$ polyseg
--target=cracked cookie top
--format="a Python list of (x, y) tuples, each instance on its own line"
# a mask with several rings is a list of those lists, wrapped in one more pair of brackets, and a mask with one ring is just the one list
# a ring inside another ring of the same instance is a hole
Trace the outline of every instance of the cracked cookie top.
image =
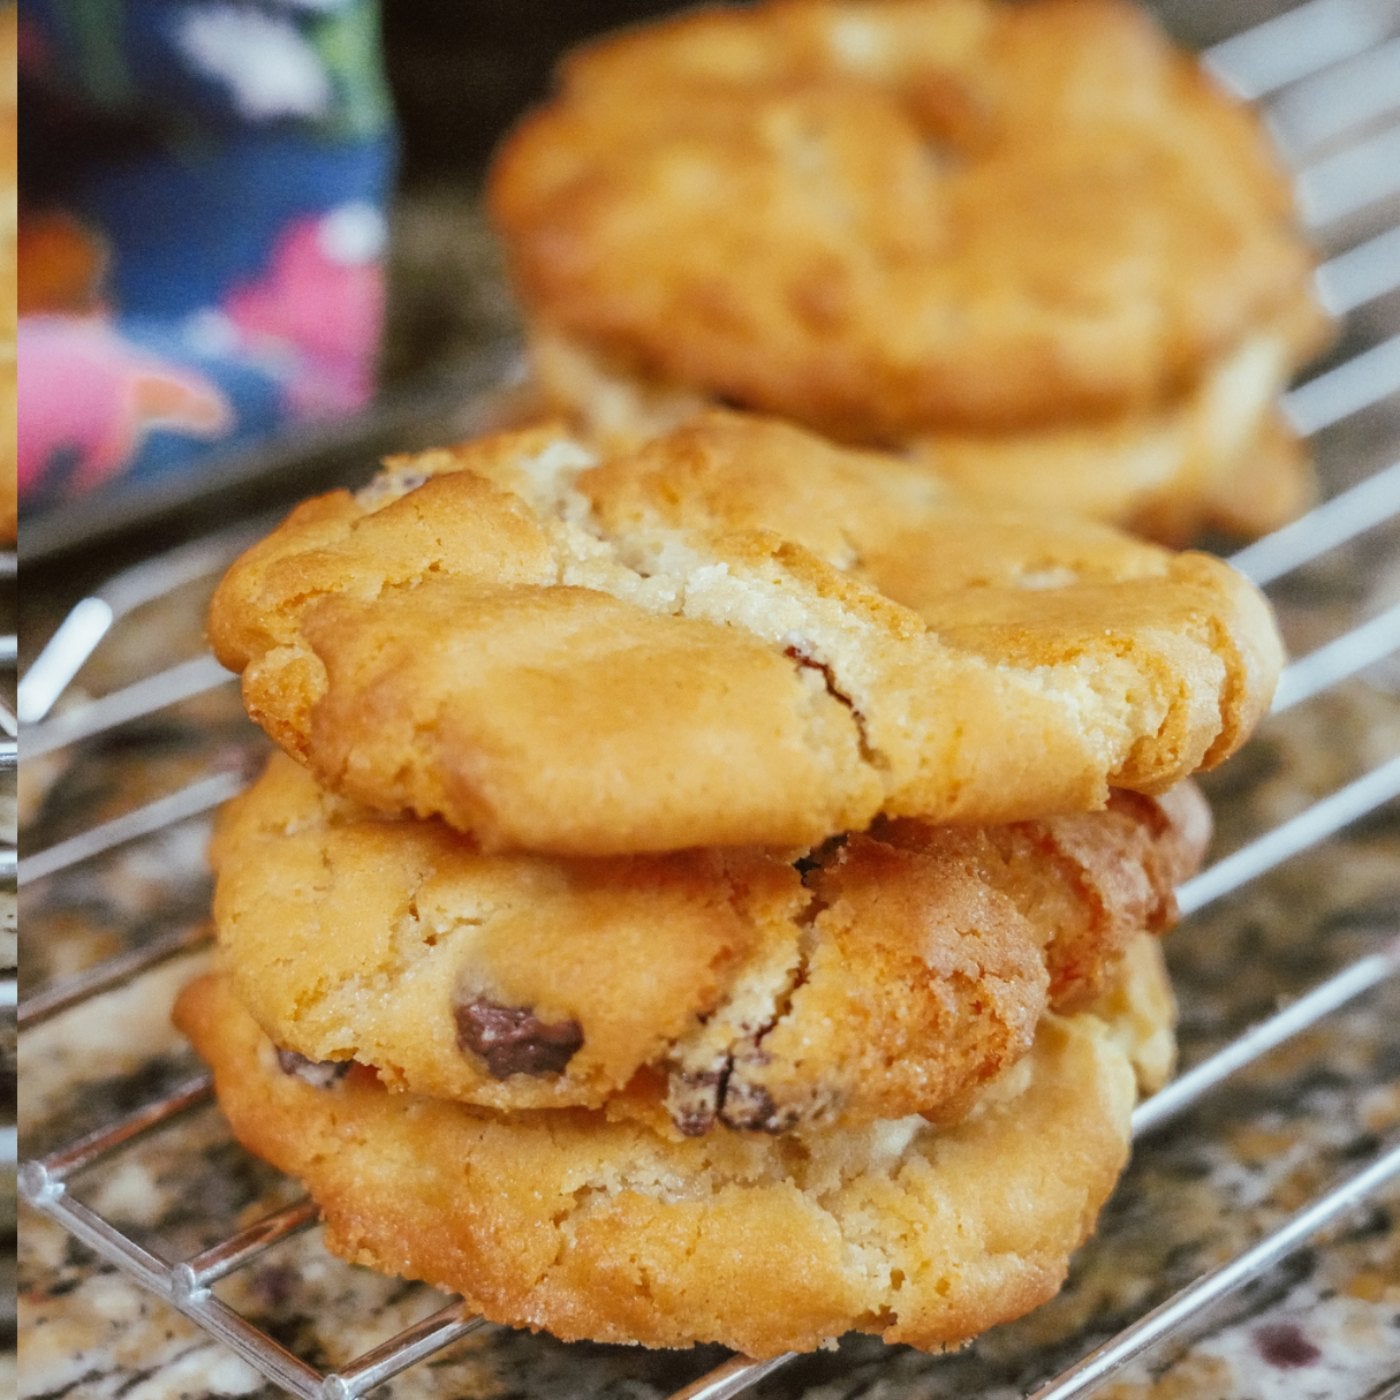
[(1104, 526), (991, 513), (962, 505), (915, 467), (834, 448), (793, 427), (715, 412), (623, 456), (600, 460), (560, 429), (544, 426), (397, 461), (359, 496), (339, 491), (307, 502), (235, 564), (214, 595), (209, 630), (218, 659), (241, 673), (248, 712), (329, 788), (383, 810), (440, 816), (490, 849), (598, 855), (716, 846), (807, 847), (884, 815), (992, 823), (1102, 806), (1111, 786), (1154, 793), (1233, 752), (1268, 706), (1282, 653), (1266, 602), (1246, 580), (1215, 558), (1140, 544)]
[(212, 848), (220, 964), (275, 1043), (323, 1078), (349, 1058), (375, 1067), (386, 1086), (503, 1110), (607, 1105), (615, 1116), (647, 1109), (659, 1129), (694, 1137), (721, 1125), (772, 1133), (921, 1113), (947, 1121), (960, 1115), (979, 1087), (1024, 1055), (1045, 1012), (1077, 1008), (1104, 990), (1130, 938), (1174, 921), (1173, 886), (1194, 871), (1210, 825), (1202, 798), (1189, 784), (1157, 799), (1115, 792), (1107, 810), (997, 827), (936, 827), (899, 819), (785, 857), (750, 848), (597, 859), (487, 854), (442, 822), (392, 818), (326, 794), (301, 767), (279, 754), (253, 788), (224, 810)]
[(958, 1125), (934, 1126), (917, 1117), (881, 1120), (861, 1128), (776, 1137), (720, 1131), (690, 1140), (656, 1132), (646, 1122), (579, 1110), (508, 1117), (440, 1100), (386, 1093), (367, 1069), (320, 1088), (280, 1069), (275, 1052), (226, 979), (202, 978), (181, 993), (175, 1019), (213, 1069), (219, 1103), (244, 1146), (303, 1180), (322, 1211), (328, 1248), (347, 1259), (463, 1293), (468, 1307), (496, 1322), (546, 1329), (560, 1338), (671, 1347), (716, 1341), (757, 1357), (816, 1347), (854, 1328), (920, 1347), (955, 1344), (1038, 1305), (1055, 1293), (1127, 1158), (1135, 1060), (1151, 1041), (1170, 1035), (1170, 1000), (1155, 942), (1143, 939), (1110, 1003), (1067, 1017), (1044, 1017), (1031, 1053), (987, 1089)]
[(540, 338), (599, 354), (621, 378), (691, 389), (736, 406), (793, 417), (845, 439), (888, 444), (939, 429), (999, 431), (1144, 412), (1173, 398), (1255, 329), (1277, 327), (1299, 356), (1317, 345), (1323, 320), (1310, 285), (1313, 257), (1299, 227), (1286, 177), (1256, 119), (1124, 0), (776, 0), (751, 6), (713, 7), (607, 38), (565, 61), (554, 98), (522, 123), (498, 153), (489, 198), (519, 295)]

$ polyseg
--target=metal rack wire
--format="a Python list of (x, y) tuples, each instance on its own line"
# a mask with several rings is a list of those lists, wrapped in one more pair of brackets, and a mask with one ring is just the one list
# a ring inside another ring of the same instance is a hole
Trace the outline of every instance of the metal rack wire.
[[(1400, 5), (1393, 0), (1311, 0), (1210, 50), (1207, 62), (1246, 97), (1264, 104), (1284, 148), (1298, 167), (1304, 214), (1318, 229), (1346, 226), (1400, 190), (1400, 124), (1384, 125), (1400, 115)], [(210, 1079), (201, 1073), (121, 1118), (20, 1167), (22, 1198), (253, 1364), (267, 1378), (302, 1400), (357, 1397), (485, 1325), (453, 1302), (329, 1374), (308, 1364), (215, 1295), (212, 1286), (316, 1222), (315, 1207), (301, 1198), (189, 1257), (167, 1258), (134, 1240), (73, 1193), (81, 1174), (211, 1098)], [(91, 741), (109, 729), (224, 684), (230, 677), (206, 658), (185, 662), (75, 709), (55, 714), (54, 705), (117, 618), (139, 605), (219, 570), (254, 527), (243, 526), (128, 570), (78, 605), (20, 683), (19, 708), (27, 756)], [(1392, 1142), (1229, 1261), (1205, 1274), (1033, 1391), (1033, 1400), (1064, 1400), (1087, 1391), (1297, 1250), (1320, 1231), (1400, 1179), (1400, 1142)], [(1249, 1066), (1400, 974), (1400, 928), (1389, 942), (1332, 975), (1195, 1066), (1137, 1109), (1132, 1123), (1135, 1139), (1159, 1131)], [(1210, 866), (1178, 891), (1183, 914), (1197, 913), (1400, 797), (1399, 753)], [(1262, 585), (1272, 585), (1400, 515), (1399, 458), (1294, 523), (1235, 555), (1234, 563)], [(1400, 336), (1383, 323), (1366, 346), (1289, 393), (1284, 407), (1299, 431), (1310, 436), (1386, 408), (1400, 397)], [(242, 786), (241, 772), (212, 774), (20, 861), (18, 883), (25, 886), (209, 811)], [(1400, 603), (1358, 623), (1287, 667), (1274, 713), (1301, 706), (1400, 649)], [(1320, 269), (1322, 294), (1339, 315), (1356, 312), (1400, 289), (1400, 228), (1372, 229)], [(20, 1030), (30, 1028), (192, 947), (204, 934), (182, 929), (30, 996), (18, 1008)], [(755, 1362), (736, 1356), (673, 1395), (670, 1400), (730, 1400), (786, 1365), (792, 1357)]]
[[(0, 695), (0, 792), (9, 798), (15, 797), (18, 721), (5, 696)], [(0, 965), (0, 1033), (7, 1043), (7, 1050), (13, 1048), (15, 1010), (17, 998), (17, 981), (12, 961), (7, 958)], [(0, 898), (8, 902), (16, 898), (17, 848), (7, 831), (0, 839)], [(13, 1172), (17, 1157), (17, 1133), (12, 1123), (0, 1124), (0, 1171)], [(17, 664), (18, 650), (15, 632), (0, 632), (0, 673), (12, 673)], [(17, 556), (11, 551), (0, 552), (0, 586), (12, 590), (17, 571)], [(8, 1118), (13, 1111), (12, 1106), (0, 1105), (0, 1111)]]
[[(0, 766), (11, 769), (15, 766), (14, 745), (18, 731), (18, 718), (6, 701), (0, 696), (0, 735), (8, 745), (0, 749)], [(17, 636), (13, 631), (0, 632), (0, 672), (13, 672), (17, 664), (18, 651)], [(13, 581), (17, 576), (17, 557), (13, 551), (2, 551), (0, 555), (0, 583), (13, 589)]]

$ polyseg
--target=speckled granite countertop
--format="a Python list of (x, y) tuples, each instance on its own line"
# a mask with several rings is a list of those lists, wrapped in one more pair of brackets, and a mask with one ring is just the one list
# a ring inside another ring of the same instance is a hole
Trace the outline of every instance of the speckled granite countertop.
[[(1225, 1261), (1400, 1134), (1400, 982), (1397, 978), (1247, 1072), (1142, 1146), (1062, 1296), (1026, 1320), (995, 1330), (961, 1354), (936, 1359), (864, 1340), (797, 1362), (767, 1381), (759, 1394), (828, 1400), (1017, 1395), (1207, 1269)], [(1400, 1188), (1394, 1187), (1209, 1316), (1188, 1340), (1155, 1350), (1099, 1392), (1116, 1400), (1380, 1400), (1400, 1378)], [(1400, 811), (1395, 806), (1184, 924), (1168, 945), (1182, 1006), (1182, 1062), (1189, 1065), (1331, 971), (1400, 934)], [(219, 1345), (32, 1212), (24, 1215), (20, 1254), (22, 1395), (32, 1400), (146, 1400), (279, 1393)], [(42, 1152), (142, 1101), (196, 1067), (167, 1020), (172, 994), (202, 957), (195, 953), (24, 1034), (20, 1044), (24, 1152)], [(204, 824), (193, 822), (65, 876), (27, 888), (21, 911), (26, 991), (205, 916)], [(234, 1147), (213, 1108), (200, 1109), (76, 1181), (75, 1193), (172, 1259), (190, 1254), (298, 1194), (292, 1184)], [(1219, 856), (1400, 750), (1400, 670), (1391, 662), (1267, 724), (1246, 752), (1207, 782), (1218, 813)], [(109, 737), (79, 766), (48, 765), (26, 794), (26, 850), (38, 850), (105, 815), (179, 785), (212, 763), (238, 764), (259, 746), (230, 686)], [(714, 1348), (675, 1354), (559, 1342), (488, 1328), (376, 1391), (395, 1400), (582, 1396), (651, 1400), (700, 1375), (723, 1358)], [(315, 1230), (282, 1243), (217, 1291), (296, 1353), (325, 1368), (345, 1361), (438, 1307), (437, 1294), (342, 1264), (324, 1253)], [(1293, 651), (1307, 651), (1400, 597), (1400, 522), (1389, 523), (1273, 589)], [(98, 693), (197, 649), (204, 590), (194, 586), (126, 629), (82, 683)], [(1388, 412), (1321, 446), (1333, 490), (1387, 464), (1400, 426)], [(413, 259), (448, 276), (456, 252), (441, 217), (462, 213), (448, 202), (403, 241)], [(473, 318), (505, 317), (486, 281)]]

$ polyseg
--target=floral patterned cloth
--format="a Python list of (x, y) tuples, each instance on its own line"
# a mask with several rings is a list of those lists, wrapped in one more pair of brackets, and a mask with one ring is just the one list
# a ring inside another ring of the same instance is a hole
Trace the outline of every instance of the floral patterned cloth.
[(21, 0), (19, 42), (21, 92), (19, 278), (19, 480), (23, 510), (109, 484), (190, 469), (208, 452), (245, 445), (290, 423), (352, 411), (370, 396), (383, 315), (384, 212), (395, 150), (373, 0)]

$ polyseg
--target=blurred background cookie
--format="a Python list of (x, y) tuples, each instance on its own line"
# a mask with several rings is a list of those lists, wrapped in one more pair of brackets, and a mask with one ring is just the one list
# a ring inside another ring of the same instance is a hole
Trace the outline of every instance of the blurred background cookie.
[(1311, 497), (1309, 470), (1275, 406), (1285, 382), (1329, 335), (1311, 284), (1312, 254), (1297, 227), (1288, 183), (1257, 122), (1130, 6), (1111, 0), (1004, 5), (985, 0), (774, 3), (701, 11), (594, 43), (562, 64), (556, 98), (524, 120), (502, 149), (491, 178), (490, 203), (530, 328), (535, 371), (547, 395), (603, 434), (635, 438), (714, 401), (786, 415), (844, 440), (900, 449), (995, 502), (1060, 506), (1182, 540), (1205, 522), (1256, 532), (1280, 523)]

